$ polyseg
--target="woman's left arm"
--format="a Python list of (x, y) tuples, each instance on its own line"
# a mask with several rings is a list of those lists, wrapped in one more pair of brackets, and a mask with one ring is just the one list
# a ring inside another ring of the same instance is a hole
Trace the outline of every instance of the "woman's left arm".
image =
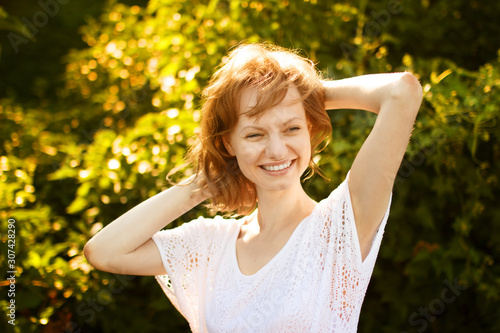
[(362, 109), (378, 114), (374, 127), (358, 153), (351, 168), (348, 181), (361, 250), (363, 260), (368, 255), (374, 235), (385, 215), (396, 176), (406, 150), (413, 127), (422, 99), (422, 87), (416, 78), (410, 73), (379, 74), (365, 75), (341, 80), (324, 82), (325, 92), (325, 105), (327, 109)]

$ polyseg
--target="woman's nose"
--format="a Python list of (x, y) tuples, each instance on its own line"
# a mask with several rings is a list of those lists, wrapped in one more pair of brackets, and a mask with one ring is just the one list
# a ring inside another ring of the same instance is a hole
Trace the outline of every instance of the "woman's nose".
[(270, 135), (267, 143), (266, 152), (267, 156), (271, 158), (276, 159), (278, 160), (283, 158), (286, 157), (287, 151), (288, 150), (287, 145), (284, 139), (279, 135)]

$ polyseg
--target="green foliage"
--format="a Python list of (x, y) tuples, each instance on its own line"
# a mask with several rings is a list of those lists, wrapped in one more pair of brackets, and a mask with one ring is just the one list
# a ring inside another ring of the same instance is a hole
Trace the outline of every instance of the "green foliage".
[[(1, 266), (6, 268), (7, 220), (16, 219), (16, 327), (1, 321), (0, 330), (18, 332), (76, 332), (155, 331), (184, 332), (189, 329), (185, 321), (170, 304), (152, 277), (120, 276), (97, 271), (86, 262), (82, 252), (85, 241), (126, 210), (169, 186), (166, 174), (180, 164), (198, 126), (201, 90), (229, 48), (241, 43), (265, 40), (287, 47), (301, 48), (328, 77), (340, 78), (367, 73), (409, 70), (419, 77), (424, 88), (424, 100), (409, 147), (396, 181), (390, 219), (361, 316), (359, 332), (494, 332), (500, 329), (499, 293), (500, 221), (499, 195), (500, 155), (500, 68), (497, 39), (499, 27), (482, 18), (498, 12), (497, 2), (479, 5), (473, 1), (376, 1), (244, 1), (228, 0), (195, 1), (153, 0), (142, 6), (110, 1), (89, 6), (67, 3), (35, 36), (15, 54), (7, 38), (1, 40), (0, 70), (13, 76), (0, 84), (0, 148)], [(345, 175), (376, 117), (363, 111), (331, 111), (333, 130), (332, 142), (316, 159), (331, 183), (317, 176), (305, 182), (306, 190), (317, 200), (325, 197)], [(15, 6), (0, 8), (0, 27), (20, 34), (18, 23), (42, 10), (32, 3), (25, 15)], [(201, 206), (172, 223), (173, 227), (207, 212)], [(73, 33), (78, 27), (81, 39), (54, 45), (54, 40)], [(40, 67), (51, 75), (43, 77), (32, 69)], [(0, 303), (3, 317), (7, 304), (3, 297)], [(49, 58), (48, 49), (60, 56)]]

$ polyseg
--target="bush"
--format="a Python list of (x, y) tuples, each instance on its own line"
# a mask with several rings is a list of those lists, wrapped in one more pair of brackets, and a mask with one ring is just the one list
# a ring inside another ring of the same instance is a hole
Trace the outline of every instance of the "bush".
[[(179, 165), (195, 133), (199, 117), (199, 93), (229, 48), (239, 43), (266, 40), (287, 47), (297, 47), (316, 62), (327, 77), (341, 78), (359, 74), (407, 70), (419, 77), (424, 88), (424, 100), (409, 147), (396, 181), (390, 219), (361, 315), (359, 332), (471, 332), (494, 332), (500, 329), (498, 261), (500, 257), (499, 220), (500, 131), (499, 62), (495, 41), (499, 28), (478, 17), (495, 13), (498, 3), (478, 4), (463, 0), (451, 5), (443, 0), (414, 2), (347, 0), (335, 3), (316, 1), (196, 1), (152, 0), (142, 7), (107, 0), (99, 16), (89, 16), (79, 31), (85, 46), (55, 45), (64, 58), (64, 66), (47, 64), (57, 84), (46, 84), (30, 70), (15, 76), (0, 101), (0, 199), (2, 223), (1, 267), (7, 266), (8, 219), (16, 220), (16, 327), (2, 321), (1, 331), (26, 332), (79, 332), (188, 331), (188, 325), (164, 296), (152, 277), (120, 276), (97, 271), (86, 262), (82, 252), (85, 242), (106, 224), (141, 201), (170, 186), (165, 178), (169, 170)], [(316, 200), (324, 197), (343, 179), (376, 117), (363, 111), (338, 110), (330, 113), (334, 130), (331, 144), (317, 158), (330, 183), (318, 177), (306, 181), (305, 188)], [(49, 25), (54, 40), (59, 32), (51, 24), (65, 26), (76, 14), (66, 8)], [(5, 71), (17, 58), (3, 38), (0, 68)], [(174, 227), (207, 212), (200, 206), (168, 227)], [(40, 28), (40, 44), (33, 43), (22, 57), (49, 47)], [(29, 94), (19, 88), (25, 82), (32, 82)], [(7, 316), (7, 300), (0, 300), (0, 306)], [(4, 23), (8, 14), (2, 10), (0, 18)], [(463, 30), (463, 36), (448, 35)], [(95, 4), (87, 13), (95, 13)]]

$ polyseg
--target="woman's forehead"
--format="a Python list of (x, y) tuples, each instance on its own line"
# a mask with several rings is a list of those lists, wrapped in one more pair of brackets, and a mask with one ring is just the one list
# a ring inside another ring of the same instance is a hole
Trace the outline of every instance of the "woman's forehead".
[(279, 125), (290, 121), (294, 119), (301, 119), (307, 121), (305, 112), (300, 94), (295, 86), (291, 85), (284, 99), (278, 104), (257, 114), (249, 113), (257, 104), (258, 92), (258, 88), (246, 88), (242, 93), (240, 101), (240, 105), (238, 121), (238, 127), (256, 125)]
[[(244, 115), (253, 109), (258, 104), (259, 92), (259, 88), (255, 87), (249, 87), (242, 90), (240, 97), (239, 104), (239, 116)], [(302, 99), (300, 94), (298, 90), (295, 85), (292, 83), (290, 83), (287, 92), (284, 98), (278, 105), (270, 107), (270, 109), (275, 108), (285, 107), (289, 107), (295, 104), (302, 104)], [(262, 92), (259, 93), (262, 94)]]

